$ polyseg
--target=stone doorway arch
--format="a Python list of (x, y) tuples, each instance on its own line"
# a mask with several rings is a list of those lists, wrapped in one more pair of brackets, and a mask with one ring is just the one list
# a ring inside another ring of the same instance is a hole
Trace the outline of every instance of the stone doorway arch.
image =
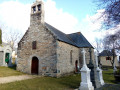
[(31, 70), (31, 74), (38, 74), (39, 66), (39, 61), (37, 57), (33, 57), (32, 59)]

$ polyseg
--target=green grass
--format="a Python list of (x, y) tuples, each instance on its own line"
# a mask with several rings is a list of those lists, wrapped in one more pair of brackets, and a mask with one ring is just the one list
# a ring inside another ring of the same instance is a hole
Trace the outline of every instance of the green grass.
[[(72, 90), (78, 88), (80, 85), (81, 79), (81, 75), (79, 74), (75, 74), (73, 75), (67, 76), (59, 78), (45, 77), (39, 77), (32, 79), (20, 81), (10, 83), (4, 84), (0, 84), (0, 90)], [(115, 83), (117, 83), (114, 78), (113, 74), (113, 70), (111, 69), (107, 70), (109, 71), (103, 71), (103, 76), (105, 83), (117, 84)], [(4, 75), (8, 76), (9, 72), (9, 69), (11, 74), (12, 72), (12, 75), (18, 75), (23, 74), (12, 69), (3, 67), (0, 67), (0, 74), (2, 73), (1, 70), (4, 70), (5, 73), (5, 69), (7, 74)], [(103, 90), (108, 90), (109, 87), (111, 88), (111, 86), (109, 86), (107, 87), (103, 88)]]
[(22, 75), (24, 74), (20, 72), (15, 70), (15, 68), (2, 67), (0, 67), (0, 77), (15, 76), (18, 75)]
[(76, 75), (67, 76), (59, 78), (45, 77), (41, 77), (27, 80), (15, 82), (6, 84), (1, 84), (0, 86), (0, 90), (72, 90), (78, 88), (80, 84), (80, 74), (76, 74)]
[(105, 82), (105, 83), (116, 84), (119, 82), (115, 81), (114, 74), (113, 73), (113, 69), (109, 69), (105, 71), (103, 71), (103, 78)]

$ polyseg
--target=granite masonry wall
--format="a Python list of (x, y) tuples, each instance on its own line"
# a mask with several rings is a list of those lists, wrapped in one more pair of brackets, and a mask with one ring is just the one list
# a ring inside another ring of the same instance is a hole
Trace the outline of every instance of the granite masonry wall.
[[(57, 66), (56, 66), (57, 61), (56, 48), (56, 41), (54, 35), (41, 24), (40, 25), (34, 24), (33, 24), (28, 30), (24, 36), (21, 40), (18, 46), (19, 46), (18, 51), (17, 69), (17, 70), (22, 71), (22, 72), (31, 74), (31, 71), (32, 59), (34, 56), (38, 58), (39, 62), (39, 75), (56, 76), (57, 70)], [(33, 41), (37, 41), (37, 48), (36, 50), (32, 50), (32, 43)]]
[(4, 52), (2, 51), (0, 51), (0, 66), (4, 65), (3, 64), (3, 60)]
[(57, 66), (58, 76), (65, 75), (66, 74), (73, 73), (75, 70), (75, 63), (77, 59), (79, 62), (79, 48), (76, 47), (66, 43), (59, 41), (57, 41)]

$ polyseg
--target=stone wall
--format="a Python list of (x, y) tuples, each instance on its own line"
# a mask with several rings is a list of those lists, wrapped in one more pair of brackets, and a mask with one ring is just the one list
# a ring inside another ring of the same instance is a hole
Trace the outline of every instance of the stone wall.
[[(57, 41), (57, 66), (58, 76), (64, 75), (72, 72), (75, 72), (75, 63), (77, 59), (79, 61), (79, 48), (76, 47), (66, 43), (59, 41)], [(71, 60), (71, 54), (70, 53), (72, 50), (72, 63)], [(77, 63), (79, 64), (79, 62)]]
[[(111, 62), (110, 61), (110, 60), (106, 60), (106, 56), (101, 56), (100, 59), (101, 64), (104, 66), (112, 66)], [(119, 64), (117, 60), (117, 55), (115, 58), (115, 65), (118, 66), (119, 66)], [(113, 58), (111, 55), (111, 59)]]
[(2, 51), (0, 51), (0, 66), (4, 65), (3, 64), (3, 58), (4, 52)]
[[(57, 63), (56, 50), (56, 42), (55, 38), (51, 32), (45, 28), (44, 27), (41, 23), (41, 25), (37, 25), (33, 24), (28, 30), (27, 32), (21, 40), (19, 44), (18, 51), (17, 69), (17, 70), (27, 73), (31, 74), (31, 65), (32, 59), (35, 55), (39, 60), (39, 75), (55, 76), (57, 72), (56, 63)], [(33, 41), (37, 41), (37, 48), (36, 50), (32, 50), (32, 43)]]

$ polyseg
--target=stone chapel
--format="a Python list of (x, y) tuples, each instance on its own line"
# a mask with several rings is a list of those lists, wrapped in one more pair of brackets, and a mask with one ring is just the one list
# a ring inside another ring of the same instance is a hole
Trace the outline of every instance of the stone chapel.
[(31, 7), (30, 21), (30, 25), (28, 29), (18, 44), (18, 48), (17, 52), (18, 56), (17, 63), (17, 70), (25, 73), (32, 74), (36, 74), (46, 76), (59, 77), (63, 75), (69, 74), (75, 72), (77, 72), (78, 68), (77, 70), (78, 65), (80, 68), (82, 65), (82, 54), (81, 52), (84, 47), (86, 51), (86, 60), (88, 64), (89, 62), (90, 56), (88, 50), (89, 52), (89, 48), (92, 48), (92, 58), (94, 61), (94, 49), (93, 47), (82, 34), (81, 32), (66, 34), (57, 29), (44, 21), (44, 14), (45, 16), (44, 9), (44, 5), (43, 1), (36, 0)]

